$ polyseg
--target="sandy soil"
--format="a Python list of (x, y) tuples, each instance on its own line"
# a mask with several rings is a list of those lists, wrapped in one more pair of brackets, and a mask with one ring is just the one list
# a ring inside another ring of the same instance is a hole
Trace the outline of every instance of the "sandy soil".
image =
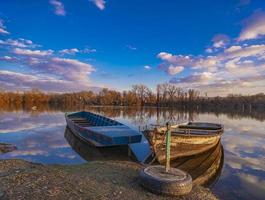
[(136, 163), (126, 161), (110, 162), (98, 161), (80, 165), (74, 165), (70, 166), (66, 165), (44, 165), (36, 164), (20, 160), (0, 160), (0, 199), (12, 199), (16, 200), (23, 199), (31, 200), (52, 199), (128, 199), (136, 200), (167, 199), (205, 199), (217, 199), (208, 189), (201, 187), (195, 187), (189, 195), (182, 197), (166, 197), (153, 194), (147, 191), (140, 186), (138, 177), (139, 171), (142, 167)]

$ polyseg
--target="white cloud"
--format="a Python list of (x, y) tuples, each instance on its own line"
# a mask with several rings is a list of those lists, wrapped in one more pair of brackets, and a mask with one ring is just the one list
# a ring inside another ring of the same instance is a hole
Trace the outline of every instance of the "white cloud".
[(146, 65), (145, 67), (144, 65), (144, 69), (147, 70), (151, 70), (152, 69), (151, 66)]
[(5, 30), (5, 29), (0, 27), (0, 34), (9, 34), (9, 32)]
[(174, 56), (172, 54), (165, 52), (161, 52), (156, 56), (162, 60), (163, 60), (171, 62), (174, 60)]
[(59, 51), (60, 54), (64, 55), (66, 54), (71, 55), (75, 55), (76, 53), (80, 53), (89, 54), (97, 51), (95, 50), (97, 49), (94, 49), (86, 48), (82, 50), (75, 48), (71, 48), (73, 49), (64, 49)]
[(208, 53), (213, 53), (213, 49), (211, 48), (207, 48), (205, 51)]
[(66, 14), (66, 12), (64, 8), (64, 5), (61, 1), (57, 0), (50, 0), (50, 4), (54, 6), (55, 12), (56, 15), (61, 16), (65, 16)]
[(103, 0), (89, 0), (92, 2), (101, 10), (104, 10), (105, 8), (105, 3), (107, 3)]
[(225, 50), (225, 54), (221, 55), (224, 57), (221, 59), (225, 59), (238, 57), (242, 58), (253, 57), (253, 56), (259, 58), (261, 56), (265, 55), (265, 44), (257, 44), (259, 45), (241, 46), (233, 46)]
[[(213, 44), (207, 47), (205, 51), (206, 53), (210, 53), (210, 55), (185, 55), (177, 54), (175, 55), (169, 52), (161, 52), (157, 54), (157, 58), (161, 59), (161, 62), (157, 68), (172, 75), (177, 74), (185, 68), (188, 68), (189, 74), (184, 77), (172, 78), (169, 82), (175, 83), (184, 88), (195, 88), (202, 91), (209, 92), (213, 95), (225, 95), (236, 92), (246, 94), (253, 94), (265, 91), (265, 86), (264, 82), (265, 78), (265, 44), (259, 40), (254, 40), (255, 39), (259, 39), (265, 36), (265, 12), (257, 11), (244, 22), (244, 26), (239, 37), (235, 40), (230, 39), (230, 37), (224, 34), (215, 35), (212, 40)], [(176, 66), (181, 66), (181, 68), (176, 68)], [(250, 38), (252, 41), (249, 42)]]
[(238, 39), (238, 41), (242, 41), (247, 40), (260, 38), (264, 36), (265, 36), (265, 13), (260, 11), (256, 12), (254, 14), (244, 21), (244, 27), (242, 30)]
[(4, 57), (0, 57), (0, 60), (3, 61), (10, 61), (8, 62), (12, 61), (16, 61), (17, 59), (17, 58), (9, 56), (2, 56)]
[(61, 53), (59, 54), (66, 55), (64, 54), (74, 55), (80, 51), (76, 48), (71, 48), (73, 49), (64, 49), (58, 52)]
[(201, 73), (195, 73), (192, 75), (178, 79), (174, 78), (176, 79), (171, 79), (170, 83), (180, 83), (185, 84), (183, 83), (191, 84), (189, 83), (201, 84), (206, 83), (207, 85), (209, 81), (214, 80), (215, 76), (216, 75), (210, 72), (203, 72)]
[(224, 50), (226, 51), (223, 52), (229, 53), (240, 50), (241, 48), (242, 50), (242, 47), (237, 45), (238, 46), (232, 46)]
[[(21, 48), (14, 48), (10, 50), (9, 54), (2, 57), (0, 57), (0, 61), (10, 62), (11, 63), (15, 62), (21, 65), (21, 67), (27, 66), (32, 69), (26, 73), (18, 73), (10, 71), (1, 71), (0, 76), (0, 83), (3, 88), (7, 90), (28, 90), (32, 88), (38, 88), (42, 90), (49, 91), (78, 91), (87, 89), (91, 88), (91, 84), (89, 75), (96, 70), (92, 65), (75, 59), (69, 59), (57, 57), (53, 54), (55, 52), (52, 50), (36, 50)], [(63, 53), (70, 53), (81, 52), (80, 50), (74, 49), (64, 50)], [(31, 43), (33, 42), (27, 41), (22, 41), (25, 43)], [(17, 46), (17, 44), (13, 44), (13, 40), (12, 42), (13, 46)], [(89, 51), (86, 49), (82, 51)], [(90, 49), (91, 52), (95, 52), (94, 51)]]
[(169, 75), (175, 75), (183, 71), (184, 69), (184, 67), (182, 66), (175, 66), (171, 65), (169, 66), (167, 71)]
[(5, 25), (4, 27), (4, 20), (0, 19), (0, 34), (9, 34), (8, 30), (7, 32)]
[(208, 57), (198, 58), (194, 59), (190, 64), (193, 69), (201, 69), (206, 68), (210, 71), (216, 71), (220, 61), (219, 62), (219, 58), (215, 56), (206, 56)]
[(27, 49), (15, 48), (13, 51), (13, 53), (17, 55), (28, 56), (35, 56), (40, 57), (52, 55), (54, 51), (52, 50), (33, 50)]
[(160, 52), (157, 56), (157, 58), (160, 58), (163, 62), (159, 65), (159, 69), (163, 70), (167, 72), (169, 68), (169, 66), (173, 65), (174, 66), (191, 66), (193, 62), (193, 60), (190, 56), (178, 55), (174, 55), (170, 53), (164, 52)]
[(158, 68), (173, 75), (179, 71), (173, 67), (176, 66), (181, 66), (190, 69), (190, 74), (185, 77), (173, 78), (169, 82), (175, 83), (184, 88), (194, 88), (206, 92), (210, 95), (224, 95), (235, 92), (247, 94), (252, 94), (264, 91), (265, 89), (264, 81), (265, 75), (265, 65), (263, 64), (265, 60), (265, 44), (254, 45), (237, 45), (225, 47), (220, 51), (216, 52), (210, 56), (201, 56), (203, 55), (196, 56), (174, 55), (170, 53), (162, 52), (157, 55), (162, 61)]
[(230, 39), (227, 35), (223, 34), (219, 34), (213, 37), (215, 38), (212, 39), (213, 45), (213, 47), (218, 48), (220, 48), (226, 46), (230, 41)]
[(21, 38), (17, 39), (16, 39), (14, 40), (15, 39), (0, 40), (0, 45), (5, 46), (17, 47), (22, 48), (34, 48), (39, 46), (41, 45), (32, 44), (34, 43), (30, 40), (25, 39)]
[(55, 74), (47, 75), (41, 75), (36, 73), (34, 74), (21, 73), (17, 72), (2, 70), (0, 70), (0, 81), (1, 87), (6, 90), (12, 91), (23, 90), (30, 90), (33, 88), (37, 88), (44, 91), (53, 92), (64, 92), (75, 91), (88, 90), (91, 88), (95, 88), (86, 83), (88, 82), (86, 81), (82, 81), (62, 80), (52, 76)]
[[(88, 75), (95, 71), (95, 68), (91, 65), (74, 59), (70, 59), (60, 58), (54, 57), (47, 61), (47, 63), (43, 63), (37, 66), (42, 72), (49, 73), (53, 73), (58, 75), (59, 76), (63, 77), (64, 80), (66, 80), (86, 83), (89, 84), (88, 79)], [(43, 71), (43, 67), (46, 67), (45, 71)]]

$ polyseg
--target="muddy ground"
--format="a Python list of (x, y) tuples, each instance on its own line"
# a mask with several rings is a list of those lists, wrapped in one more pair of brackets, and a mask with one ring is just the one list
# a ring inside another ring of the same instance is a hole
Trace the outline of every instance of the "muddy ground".
[(25, 199), (29, 200), (54, 199), (122, 199), (131, 200), (172, 199), (217, 199), (208, 189), (201, 187), (195, 187), (189, 195), (182, 197), (165, 197), (153, 194), (147, 191), (140, 186), (138, 177), (139, 171), (142, 167), (136, 163), (127, 161), (107, 161), (98, 161), (80, 165), (46, 165), (36, 164), (21, 160), (0, 160), (0, 199), (10, 199), (14, 200)]

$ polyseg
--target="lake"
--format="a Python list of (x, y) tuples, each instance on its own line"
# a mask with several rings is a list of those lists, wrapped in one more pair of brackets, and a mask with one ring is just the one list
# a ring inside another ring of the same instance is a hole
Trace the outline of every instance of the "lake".
[[(86, 109), (110, 117), (123, 123), (137, 130), (151, 124), (164, 124), (168, 121), (175, 123), (190, 121), (198, 121), (220, 123), (224, 125), (225, 131), (222, 137), (222, 142), (224, 155), (224, 159), (220, 173), (209, 187), (220, 199), (265, 199), (265, 113), (259, 113), (258, 117), (250, 115), (204, 113), (191, 111), (187, 112), (176, 110), (163, 108), (159, 109), (155, 108), (147, 108), (143, 109), (114, 107), (91, 107)], [(111, 159), (115, 156), (119, 159), (128, 159), (127, 154), (127, 150), (123, 148), (117, 150), (112, 148), (105, 152), (101, 152), (92, 148), (91, 151), (80, 146), (73, 149), (73, 141), (67, 130), (63, 111), (52, 111), (39, 111), (0, 111), (0, 143), (9, 143), (17, 146), (17, 150), (4, 154), (0, 155), (0, 159), (13, 159), (17, 158), (39, 163), (48, 164), (79, 164), (99, 159)]]

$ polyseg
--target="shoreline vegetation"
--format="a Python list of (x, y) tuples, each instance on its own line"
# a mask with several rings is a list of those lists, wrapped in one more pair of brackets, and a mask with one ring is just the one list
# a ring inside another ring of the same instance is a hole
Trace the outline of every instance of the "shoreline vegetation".
[(154, 107), (158, 110), (161, 108), (175, 109), (184, 112), (201, 112), (199, 113), (209, 112), (217, 114), (228, 114), (232, 116), (249, 116), (261, 120), (265, 119), (264, 113), (265, 111), (265, 94), (261, 93), (254, 95), (247, 95), (247, 96), (231, 94), (224, 97), (208, 97), (207, 94), (202, 95), (197, 91), (192, 89), (184, 90), (173, 84), (166, 83), (158, 85), (155, 92), (146, 86), (144, 85), (133, 85), (131, 90), (127, 91), (119, 92), (115, 90), (106, 89), (106, 88), (98, 92), (87, 91), (68, 93), (46, 93), (34, 88), (30, 91), (20, 92), (0, 91), (0, 110), (4, 111), (29, 110), (33, 110), (44, 111), (48, 110), (61, 111), (71, 111), (83, 109), (90, 106), (111, 106), (134, 107), (138, 107), (137, 110), (143, 109), (146, 107)]
[(206, 199), (213, 200), (217, 198), (210, 190), (201, 186), (194, 187), (191, 193), (185, 196), (175, 197), (167, 197), (154, 194), (147, 191), (140, 186), (138, 176), (142, 166), (136, 163), (128, 161), (95, 161), (80, 165), (47, 165), (37, 164), (21, 160), (0, 160), (0, 199), (88, 199), (133, 199), (137, 200), (160, 199), (177, 199), (202, 200)]

